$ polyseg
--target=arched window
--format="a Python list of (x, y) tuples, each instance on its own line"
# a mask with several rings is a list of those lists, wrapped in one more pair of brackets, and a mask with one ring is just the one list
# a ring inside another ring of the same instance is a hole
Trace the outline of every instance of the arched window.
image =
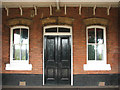
[(32, 69), (32, 65), (30, 64), (29, 63), (29, 27), (23, 26), (16, 26), (11, 28), (10, 39), (10, 64), (6, 64), (6, 70), (30, 70)]
[(107, 60), (106, 47), (106, 28), (101, 26), (88, 26), (86, 29), (86, 41), (87, 45), (86, 43), (87, 47), (87, 64), (84, 65), (84, 70), (111, 70), (111, 68), (109, 64), (107, 64)]

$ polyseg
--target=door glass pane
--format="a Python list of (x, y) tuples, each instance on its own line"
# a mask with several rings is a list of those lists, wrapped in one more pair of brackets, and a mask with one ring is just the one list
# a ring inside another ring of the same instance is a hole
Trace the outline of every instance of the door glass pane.
[(93, 45), (88, 45), (88, 60), (95, 60), (95, 46)]
[(27, 60), (28, 58), (28, 54), (27, 51), (28, 53), (27, 49), (27, 45), (22, 45), (21, 48), (21, 60)]
[(103, 47), (104, 49), (103, 45), (97, 45), (96, 50), (96, 54), (97, 60), (103, 60), (103, 55), (104, 51)]
[(96, 33), (97, 39), (97, 43), (99, 43), (103, 44), (104, 43), (103, 36), (103, 29), (97, 28), (96, 29)]
[(19, 44), (20, 42), (20, 29), (14, 29), (13, 32), (13, 44)]
[(28, 29), (21, 29), (21, 43), (24, 44), (28, 44)]
[(13, 60), (20, 60), (20, 45), (13, 45)]
[(89, 29), (88, 30), (88, 43), (95, 43), (95, 29), (93, 28)]

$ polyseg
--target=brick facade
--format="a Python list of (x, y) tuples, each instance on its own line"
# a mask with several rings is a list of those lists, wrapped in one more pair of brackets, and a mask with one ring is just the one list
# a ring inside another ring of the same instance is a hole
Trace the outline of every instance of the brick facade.
[[(20, 15), (20, 13), (19, 9), (15, 8), (10, 8), (9, 11), (9, 16), (6, 15), (6, 13), (5, 9), (2, 9), (3, 14), (2, 17), (2, 41), (2, 71), (3, 69), (2, 73), (11, 73), (34, 74), (42, 74), (43, 70), (43, 46), (43, 31), (42, 20), (43, 18), (52, 17), (69, 17), (74, 19), (72, 26), (72, 28), (73, 34), (72, 32), (73, 38), (73, 73), (76, 74), (114, 74), (118, 73), (118, 59), (119, 55), (118, 36), (118, 8), (111, 8), (110, 11), (110, 15), (107, 15), (107, 9), (105, 8), (99, 8), (99, 6), (96, 10), (96, 15), (93, 15), (93, 9), (89, 7), (83, 7), (82, 10), (82, 15), (79, 15), (78, 10), (79, 12), (79, 8), (77, 7), (68, 7), (67, 9), (67, 13), (65, 16), (64, 12), (64, 8), (60, 8), (60, 11), (56, 11), (56, 8), (53, 8), (53, 14), (51, 17), (49, 13), (49, 8), (44, 8), (46, 7), (42, 8), (38, 8), (38, 15), (34, 16), (33, 13), (33, 9), (31, 8), (23, 8), (23, 16)], [(84, 71), (83, 69), (83, 65), (86, 64), (86, 27), (83, 21), (88, 18), (100, 18), (107, 19), (108, 21), (107, 29), (106, 33), (107, 33), (106, 37), (107, 45), (107, 63), (111, 65), (112, 70), (108, 71)], [(5, 69), (5, 65), (10, 62), (10, 28), (8, 25), (8, 20), (12, 19), (14, 18), (27, 18), (31, 20), (32, 20), (32, 24), (30, 26), (30, 41), (29, 46), (30, 44), (29, 50), (30, 64), (32, 64), (32, 70), (30, 71), (6, 71)]]

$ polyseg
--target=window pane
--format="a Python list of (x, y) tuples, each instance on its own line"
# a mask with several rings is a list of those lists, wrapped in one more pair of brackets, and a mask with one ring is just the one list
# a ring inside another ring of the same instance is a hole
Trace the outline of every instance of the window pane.
[(20, 60), (20, 45), (13, 45), (13, 60)]
[(46, 32), (57, 32), (57, 28), (49, 28), (44, 31)]
[(70, 32), (70, 29), (66, 28), (59, 28), (59, 32)]
[(88, 43), (95, 43), (95, 29), (93, 28), (89, 29), (88, 30)]
[(21, 29), (21, 43), (24, 44), (28, 44), (28, 29)]
[(21, 48), (21, 60), (28, 60), (28, 54), (27, 51), (28, 53), (27, 46), (27, 45), (22, 45)]
[(103, 56), (104, 50), (103, 52), (104, 48), (103, 50), (104, 46), (102, 45), (97, 45), (96, 50), (96, 54), (97, 60), (103, 60)]
[(13, 32), (13, 43), (15, 44), (19, 44), (20, 42), (20, 29), (14, 29)]
[(88, 45), (88, 60), (95, 60), (95, 46), (93, 45)]
[(103, 36), (103, 29), (97, 28), (96, 29), (96, 33), (97, 39), (97, 43), (102, 43), (100, 44), (104, 43)]

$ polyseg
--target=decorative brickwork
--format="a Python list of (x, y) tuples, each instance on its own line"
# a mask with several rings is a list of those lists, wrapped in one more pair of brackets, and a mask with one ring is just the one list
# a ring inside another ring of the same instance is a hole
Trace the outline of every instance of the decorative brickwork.
[(107, 26), (108, 24), (108, 20), (107, 19), (99, 18), (87, 18), (89, 19), (84, 19), (84, 22), (86, 26), (93, 25), (100, 25)]
[(72, 25), (74, 20), (74, 19), (67, 17), (58, 17), (58, 22), (59, 24)]
[(48, 17), (50, 18), (46, 18), (42, 19), (42, 25), (45, 25), (43, 26), (52, 24), (61, 25), (72, 25), (73, 23), (73, 19), (72, 18), (64, 17)]
[(16, 18), (8, 20), (8, 26), (9, 26), (12, 27), (10, 26), (23, 25), (28, 26), (32, 24), (32, 20), (24, 18)]
[(46, 18), (42, 20), (42, 25), (46, 25), (53, 24), (57, 22), (57, 18), (55, 17), (49, 17), (51, 18)]

